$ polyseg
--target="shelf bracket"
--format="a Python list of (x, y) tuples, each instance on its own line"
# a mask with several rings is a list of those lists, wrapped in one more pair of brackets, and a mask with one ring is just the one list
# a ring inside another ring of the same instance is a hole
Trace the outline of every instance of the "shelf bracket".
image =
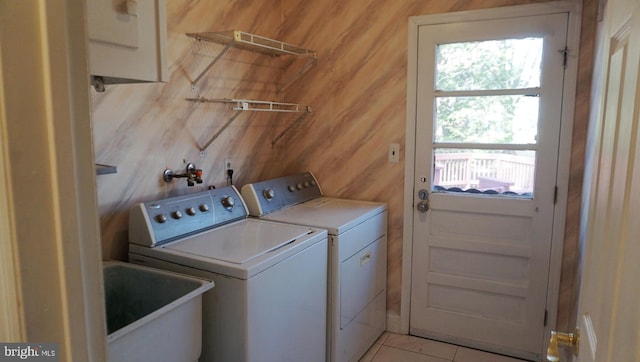
[(101, 164), (95, 163), (96, 169), (96, 174), (99, 175), (109, 174), (113, 174), (117, 173), (117, 167), (115, 166)]
[(232, 116), (230, 118), (209, 140), (200, 150), (201, 154), (205, 152), (207, 148), (211, 145), (215, 139), (217, 139), (222, 132), (237, 118), (242, 111), (243, 110), (236, 110)]
[(290, 85), (296, 81), (317, 63), (317, 58), (314, 56), (308, 59), (306, 63), (302, 66), (294, 73), (289, 77), (287, 79), (282, 85), (277, 87), (277, 91), (280, 92), (286, 89)]
[(277, 136), (273, 139), (271, 143), (272, 145), (272, 149), (275, 148), (277, 142), (297, 124), (301, 121), (305, 119), (311, 112), (311, 108), (307, 106), (305, 112), (303, 113), (294, 121), (288, 126)]
[[(233, 41), (232, 41), (227, 44), (226, 45), (223, 49), (205, 68), (192, 82), (192, 91), (195, 91), (195, 87), (198, 82), (209, 70), (232, 46), (233, 45)], [(197, 41), (202, 41), (201, 39), (196, 37)]]

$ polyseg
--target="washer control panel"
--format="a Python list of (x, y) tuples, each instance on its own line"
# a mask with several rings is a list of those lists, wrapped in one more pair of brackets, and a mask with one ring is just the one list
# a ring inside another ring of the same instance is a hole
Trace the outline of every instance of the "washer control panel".
[(242, 188), (242, 196), (248, 207), (250, 216), (261, 216), (278, 210), (287, 207), (305, 202), (323, 196), (322, 191), (316, 179), (311, 172), (306, 172), (297, 174), (250, 184), (246, 185)]
[(233, 186), (228, 186), (223, 188), (210, 190), (187, 195), (169, 198), (135, 205), (130, 213), (129, 224), (129, 242), (153, 247), (173, 240), (235, 221), (246, 218), (248, 214), (246, 207), (237, 189)]

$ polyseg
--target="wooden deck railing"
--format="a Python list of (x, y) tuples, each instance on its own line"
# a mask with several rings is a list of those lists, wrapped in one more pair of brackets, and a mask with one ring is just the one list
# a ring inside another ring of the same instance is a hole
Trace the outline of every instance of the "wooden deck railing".
[(483, 190), (494, 189), (501, 192), (508, 191), (531, 192), (533, 188), (535, 158), (504, 154), (478, 153), (452, 153), (450, 154), (435, 154), (434, 185), (438, 185), (446, 188), (457, 187), (464, 189), (474, 188)]

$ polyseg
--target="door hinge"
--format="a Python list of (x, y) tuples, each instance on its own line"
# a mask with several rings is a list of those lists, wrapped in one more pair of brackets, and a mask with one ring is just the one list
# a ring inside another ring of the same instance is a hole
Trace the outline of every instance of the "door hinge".
[(557, 203), (558, 193), (558, 188), (556, 185), (554, 189), (554, 193), (553, 204), (555, 205)]
[(544, 314), (543, 326), (546, 327), (547, 325), (548, 312), (546, 308)]

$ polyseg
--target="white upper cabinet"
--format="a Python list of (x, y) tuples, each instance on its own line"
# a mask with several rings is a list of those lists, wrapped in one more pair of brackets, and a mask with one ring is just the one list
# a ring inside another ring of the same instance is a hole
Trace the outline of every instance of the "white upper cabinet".
[(89, 51), (90, 73), (95, 87), (96, 79), (100, 77), (96, 89), (100, 88), (100, 83), (109, 84), (145, 82), (166, 82), (168, 78), (166, 48), (167, 33), (166, 26), (166, 11), (165, 0), (86, 0), (87, 8), (87, 23), (89, 43), (88, 47)]

